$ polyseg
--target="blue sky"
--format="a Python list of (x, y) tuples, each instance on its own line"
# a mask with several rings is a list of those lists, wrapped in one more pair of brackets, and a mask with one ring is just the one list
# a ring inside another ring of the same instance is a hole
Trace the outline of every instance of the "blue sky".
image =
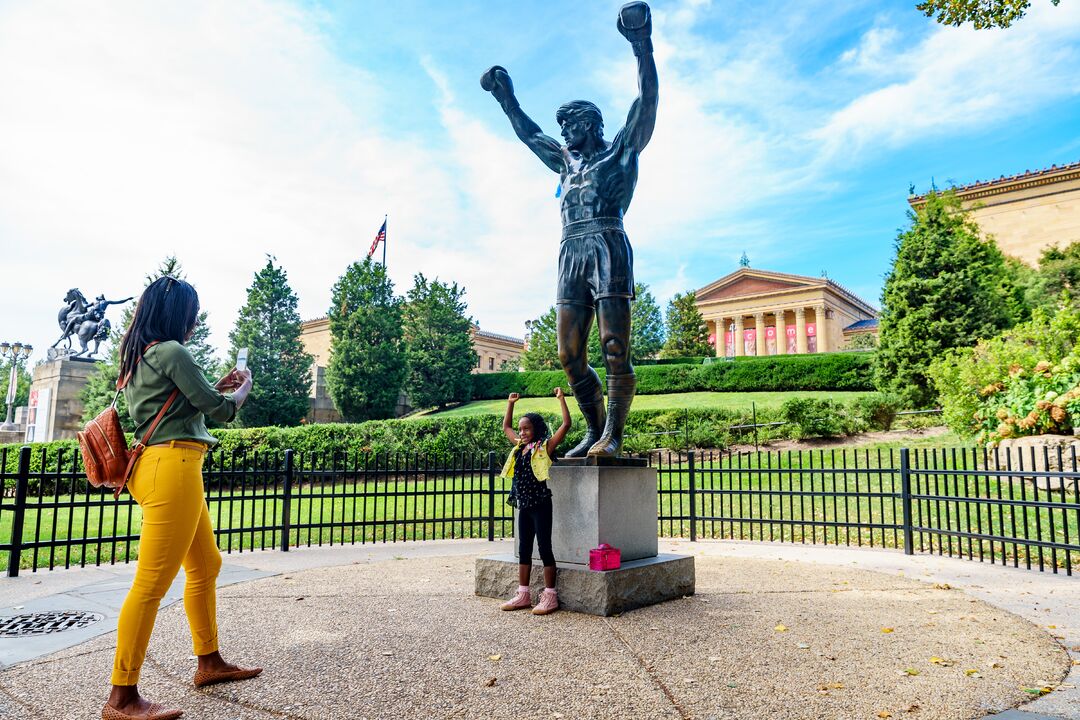
[[(619, 128), (636, 91), (633, 55), (613, 25), (620, 2), (286, 2), (263, 0), (192, 4), (0, 2), (0, 234), (11, 312), (4, 314), (0, 335), (45, 347), (55, 339), (55, 313), (68, 286), (117, 298), (138, 292), (144, 274), (166, 254), (177, 253), (209, 309), (214, 341), (223, 349), (252, 274), (271, 253), (285, 266), (305, 319), (325, 313), (333, 283), (347, 263), (364, 255), (385, 213), (389, 214), (389, 271), (402, 294), (417, 271), (465, 285), (472, 315), (488, 330), (517, 335), (552, 303), (559, 230), (556, 178), (517, 141), (497, 105), (478, 87), (479, 74), (492, 63), (508, 67), (524, 109), (555, 135), (554, 108), (568, 99), (589, 98), (602, 108), (609, 138)], [(1036, 1), (1028, 17), (1004, 32), (940, 27), (914, 10), (915, 1), (797, 2), (679, 0), (652, 3), (661, 95), (656, 136), (642, 155), (639, 186), (625, 223), (635, 248), (636, 274), (664, 303), (675, 292), (703, 286), (735, 269), (744, 250), (755, 268), (816, 276), (823, 271), (877, 306), (897, 230), (906, 224), (907, 191), (983, 179), (1080, 160), (1080, 4)]]

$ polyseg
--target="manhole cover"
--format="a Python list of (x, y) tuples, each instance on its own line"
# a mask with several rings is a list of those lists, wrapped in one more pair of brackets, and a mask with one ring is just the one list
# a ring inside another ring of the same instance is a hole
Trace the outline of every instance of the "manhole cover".
[(20, 637), (49, 634), (86, 627), (103, 619), (102, 615), (95, 613), (79, 611), (56, 611), (24, 614), (8, 617), (0, 617), (0, 637), (4, 638), (13, 637)]

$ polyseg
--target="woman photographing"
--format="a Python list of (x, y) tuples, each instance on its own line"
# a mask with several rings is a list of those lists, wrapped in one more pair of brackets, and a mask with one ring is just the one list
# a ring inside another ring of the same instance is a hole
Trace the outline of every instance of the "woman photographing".
[(185, 571), (184, 605), (198, 662), (193, 684), (201, 686), (256, 677), (262, 668), (243, 668), (227, 663), (219, 653), (216, 614), (216, 579), (222, 564), (204, 494), (202, 467), (205, 452), (218, 441), (206, 431), (205, 417), (221, 422), (230, 422), (252, 389), (251, 371), (234, 369), (215, 385), (210, 385), (185, 345), (191, 338), (198, 322), (199, 302), (195, 289), (183, 280), (164, 275), (149, 285), (140, 297), (130, 327), (121, 342), (119, 375), (137, 438), (142, 437), (167, 402), (168, 406), (126, 485), (143, 512), (136, 576), (120, 612), (110, 698), (102, 710), (102, 720), (173, 720), (184, 713), (150, 702), (140, 695), (137, 685), (159, 604), (182, 566)]

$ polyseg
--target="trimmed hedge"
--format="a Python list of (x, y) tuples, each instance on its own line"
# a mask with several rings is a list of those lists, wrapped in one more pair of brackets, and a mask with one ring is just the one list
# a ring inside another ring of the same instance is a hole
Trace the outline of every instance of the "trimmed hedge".
[[(741, 392), (766, 391), (831, 390), (860, 391), (873, 390), (872, 373), (873, 353), (826, 353), (822, 354), (735, 358), (731, 361), (715, 360), (707, 364), (675, 363), (637, 366), (638, 394), (662, 394), (704, 391), (736, 391)], [(570, 392), (562, 370), (479, 374), (473, 376), (473, 399), (478, 400), (501, 399), (515, 391), (525, 397), (547, 397), (557, 385)], [(599, 368), (601, 379), (606, 374)]]

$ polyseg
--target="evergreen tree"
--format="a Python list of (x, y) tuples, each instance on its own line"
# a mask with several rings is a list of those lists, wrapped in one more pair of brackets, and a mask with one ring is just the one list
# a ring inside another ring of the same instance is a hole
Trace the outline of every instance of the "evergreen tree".
[(307, 414), (310, 402), (312, 356), (305, 352), (301, 339), (301, 320), (297, 309), (298, 298), (290, 288), (284, 268), (275, 265), (275, 258), (268, 255), (266, 265), (256, 273), (247, 293), (247, 302), (241, 309), (230, 337), (230, 356), (235, 358), (240, 348), (249, 348), (248, 365), (252, 372), (254, 383), (247, 400), (237, 413), (237, 420), (245, 427), (282, 426), (296, 425)]
[(696, 304), (696, 295), (692, 290), (684, 294), (676, 294), (668, 304), (666, 320), (667, 339), (660, 356), (666, 358), (709, 356), (714, 354), (714, 348), (708, 342), (708, 328)]
[(448, 285), (437, 280), (429, 281), (420, 273), (414, 277), (414, 287), (409, 291), (403, 310), (403, 335), (409, 372), (405, 382), (405, 389), (413, 405), (420, 407), (437, 406), (441, 408), (450, 402), (467, 401), (471, 396), (471, 372), (477, 362), (471, 339), (472, 319), (466, 314), (467, 306), (463, 299), (465, 291), (456, 284)]
[(952, 192), (928, 194), (925, 205), (909, 214), (912, 226), (900, 232), (896, 240), (894, 265), (886, 277), (882, 297), (879, 348), (875, 358), (875, 378), (879, 390), (895, 392), (912, 406), (927, 406), (936, 400), (927, 372), (930, 362), (950, 348), (974, 345), (978, 339), (991, 337), (1015, 322), (1010, 306), (1010, 278), (1004, 257), (994, 242), (981, 237), (977, 225), (970, 219)]
[[(95, 417), (111, 403), (116, 393), (115, 389), (120, 364), (119, 353), (120, 342), (129, 327), (134, 315), (134, 305), (126, 305), (123, 310), (120, 321), (112, 328), (109, 339), (108, 352), (105, 358), (97, 363), (97, 371), (90, 376), (80, 395), (84, 407), (83, 420), (87, 422)], [(214, 383), (221, 374), (221, 368), (215, 352), (208, 340), (209, 336), (208, 313), (200, 309), (196, 330), (186, 346), (200, 366), (209, 382)], [(145, 276), (144, 288), (160, 277), (168, 275), (181, 279), (187, 279), (176, 256), (170, 255), (163, 260), (155, 271)], [(126, 432), (133, 432), (135, 428), (127, 412), (126, 402), (121, 393), (116, 404), (121, 424)]]
[(527, 347), (522, 355), (521, 362), (522, 369), (527, 371), (554, 370), (561, 369), (558, 353), (557, 334), (556, 328), (557, 320), (557, 308), (553, 305), (549, 310), (535, 320), (526, 323), (527, 333)]
[(333, 287), (329, 315), (331, 334), (331, 356), (327, 373), (329, 391), (336, 407), (346, 421), (353, 422), (392, 417), (408, 370), (402, 331), (402, 299), (393, 295), (393, 286), (382, 266), (367, 259), (351, 264)]
[(655, 357), (664, 345), (664, 327), (660, 309), (648, 286), (639, 282), (634, 284), (636, 298), (632, 304), (631, 327), (631, 357), (634, 362)]

